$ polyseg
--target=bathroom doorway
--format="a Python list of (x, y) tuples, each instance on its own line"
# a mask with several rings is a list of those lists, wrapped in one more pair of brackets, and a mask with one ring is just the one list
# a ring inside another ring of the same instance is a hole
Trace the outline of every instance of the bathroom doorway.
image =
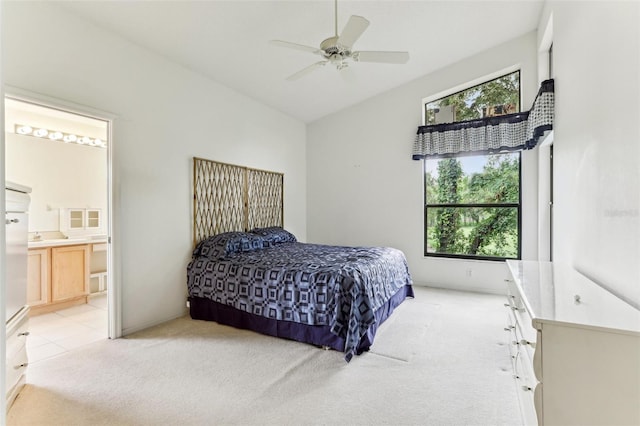
[(30, 307), (27, 349), (30, 363), (53, 357), (98, 340), (118, 337), (112, 284), (111, 215), (112, 195), (110, 179), (111, 173), (111, 118), (84, 108), (70, 107), (62, 102), (11, 94), (9, 90), (5, 100), (5, 166), (6, 180), (31, 188), (28, 221), (28, 246), (27, 303)]

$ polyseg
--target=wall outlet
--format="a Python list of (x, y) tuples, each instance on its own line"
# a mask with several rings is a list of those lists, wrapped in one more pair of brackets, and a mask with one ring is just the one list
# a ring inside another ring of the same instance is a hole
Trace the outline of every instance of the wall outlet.
[(190, 308), (190, 302), (188, 299), (186, 302), (186, 307), (189, 308)]

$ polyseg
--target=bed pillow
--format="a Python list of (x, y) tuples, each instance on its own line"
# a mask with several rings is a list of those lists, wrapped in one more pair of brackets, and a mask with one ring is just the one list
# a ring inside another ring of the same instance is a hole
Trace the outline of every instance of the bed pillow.
[(249, 232), (261, 236), (268, 245), (271, 246), (282, 243), (289, 242), (298, 242), (295, 236), (281, 227), (268, 227), (264, 228), (256, 228)]
[(233, 253), (247, 252), (260, 249), (269, 245), (265, 243), (264, 238), (257, 234), (242, 232), (226, 232), (208, 238), (200, 242), (196, 247), (193, 254), (195, 256), (203, 256), (213, 260), (225, 257)]

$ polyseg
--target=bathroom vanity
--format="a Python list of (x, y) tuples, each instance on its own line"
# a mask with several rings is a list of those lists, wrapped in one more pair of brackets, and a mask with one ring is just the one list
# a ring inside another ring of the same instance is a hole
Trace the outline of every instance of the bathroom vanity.
[(87, 237), (52, 239), (47, 239), (29, 242), (28, 261), (27, 301), (32, 310), (31, 316), (66, 308), (74, 305), (86, 303), (91, 291), (91, 276), (100, 276), (95, 269), (104, 269), (103, 265), (95, 266), (106, 262), (96, 260), (105, 258), (106, 252), (106, 236), (91, 236)]

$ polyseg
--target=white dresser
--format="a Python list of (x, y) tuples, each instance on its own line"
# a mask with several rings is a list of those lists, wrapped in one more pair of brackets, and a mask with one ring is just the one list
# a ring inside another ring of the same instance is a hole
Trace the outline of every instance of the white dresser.
[(531, 261), (506, 261), (512, 278), (508, 280), (508, 293), (507, 298), (508, 322), (505, 330), (510, 333), (510, 351), (524, 425), (640, 425), (640, 311), (566, 265)]
[(5, 242), (6, 264), (5, 272), (6, 286), (5, 298), (1, 303), (5, 303), (6, 311), (5, 323), (6, 327), (6, 396), (8, 409), (24, 385), (27, 366), (26, 340), (28, 335), (28, 318), (29, 308), (27, 304), (27, 254), (28, 214), (30, 198), (30, 188), (6, 181), (5, 196), (6, 211), (5, 224), (6, 229)]

